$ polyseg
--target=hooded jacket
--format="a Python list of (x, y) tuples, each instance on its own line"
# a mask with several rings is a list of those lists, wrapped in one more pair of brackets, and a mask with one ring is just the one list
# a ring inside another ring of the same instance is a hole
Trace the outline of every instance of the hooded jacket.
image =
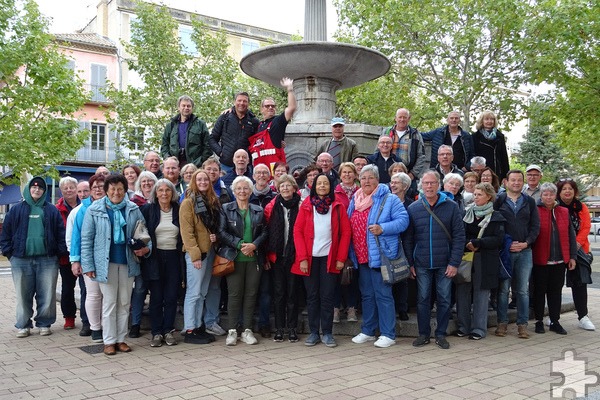
[[(191, 114), (188, 125), (185, 150), (186, 159), (188, 163), (194, 163), (196, 166), (200, 167), (204, 161), (212, 155), (212, 151), (209, 142), (209, 133), (206, 123), (195, 115)], [(164, 159), (173, 156), (178, 157), (179, 151), (179, 139), (178, 132), (180, 120), (180, 114), (176, 114), (166, 126), (162, 137), (161, 154)]]

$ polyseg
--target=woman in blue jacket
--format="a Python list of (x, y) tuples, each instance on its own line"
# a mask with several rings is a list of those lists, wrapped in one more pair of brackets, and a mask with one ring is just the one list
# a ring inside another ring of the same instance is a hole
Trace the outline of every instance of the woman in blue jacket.
[[(389, 188), (383, 184), (379, 184), (379, 171), (375, 165), (367, 165), (361, 171), (359, 176), (361, 187), (355, 194), (348, 209), (352, 233), (350, 256), (354, 264), (359, 270), (359, 284), (362, 300), (363, 322), (361, 328), (361, 332), (351, 340), (355, 343), (365, 343), (373, 340), (376, 347), (384, 348), (395, 344), (395, 307), (392, 292), (392, 286), (384, 283), (381, 274), (381, 263), (380, 250), (390, 259), (396, 258), (400, 249), (399, 234), (408, 228), (408, 215), (403, 205), (398, 197), (390, 193)], [(382, 335), (375, 341), (375, 332), (378, 327)], [(375, 242), (377, 237), (379, 245)]]

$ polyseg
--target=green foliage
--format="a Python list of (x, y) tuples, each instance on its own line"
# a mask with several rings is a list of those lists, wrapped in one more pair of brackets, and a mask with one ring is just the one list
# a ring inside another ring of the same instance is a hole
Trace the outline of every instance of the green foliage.
[[(130, 87), (121, 89), (112, 85), (107, 94), (114, 106), (106, 112), (110, 122), (115, 124), (120, 136), (121, 144), (129, 145), (137, 143), (139, 151), (158, 150), (162, 133), (168, 120), (177, 113), (177, 99), (184, 94), (189, 95), (195, 102), (194, 113), (209, 124), (215, 120), (223, 109), (229, 106), (234, 89), (233, 84), (237, 69), (236, 63), (227, 53), (227, 41), (223, 32), (216, 33), (212, 32), (198, 20), (192, 20), (192, 40), (197, 50), (197, 54), (192, 54), (191, 49), (184, 48), (178, 36), (178, 23), (170, 14), (167, 7), (138, 2), (136, 6), (137, 19), (131, 24), (131, 42), (124, 44), (128, 57), (129, 70), (137, 72), (143, 83), (142, 88)], [(142, 140), (141, 133), (145, 127), (146, 135)]]
[(86, 96), (82, 83), (67, 66), (68, 60), (58, 49), (51, 35), (47, 33), (47, 22), (40, 14), (36, 3), (31, 1), (0, 0), (0, 46), (0, 119), (0, 157), (2, 164), (12, 169), (16, 179), (26, 173), (58, 176), (56, 170), (45, 171), (47, 166), (62, 163), (65, 159), (72, 158), (83, 143), (87, 133), (75, 131), (77, 124), (72, 115), (83, 106)]
[(568, 1), (546, 0), (540, 2), (538, 16), (530, 23), (528, 35), (531, 39), (529, 47), (532, 54), (528, 58), (527, 68), (537, 83), (547, 82), (557, 86), (555, 102), (550, 109), (554, 118), (552, 127), (567, 159), (582, 173), (597, 177), (600, 173), (598, 158), (600, 151), (600, 66), (600, 5), (597, 1), (575, 0)]
[[(338, 35), (339, 40), (356, 43), (379, 50), (392, 60), (394, 81), (403, 83), (380, 94), (396, 108), (409, 104), (408, 97), (422, 91), (418, 105), (424, 110), (413, 110), (417, 114), (427, 114), (427, 119), (440, 120), (451, 110), (461, 110), (467, 125), (472, 125), (476, 114), (485, 109), (493, 109), (508, 125), (517, 121), (522, 113), (524, 98), (513, 94), (527, 80), (523, 71), (524, 55), (522, 38), (525, 26), (532, 14), (531, 5), (521, 0), (500, 0), (492, 2), (481, 0), (430, 0), (425, 2), (420, 0), (400, 0), (394, 1), (374, 0), (336, 0), (341, 26)], [(433, 116), (428, 115), (433, 110), (437, 110)], [(401, 89), (398, 93), (392, 89)], [(365, 102), (369, 100), (368, 93)]]

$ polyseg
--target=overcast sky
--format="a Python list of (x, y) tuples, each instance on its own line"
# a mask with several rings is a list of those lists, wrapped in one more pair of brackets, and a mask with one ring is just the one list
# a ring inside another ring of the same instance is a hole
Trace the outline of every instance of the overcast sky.
[[(241, 23), (262, 27), (290, 34), (303, 34), (304, 26), (304, 0), (230, 0), (225, 2), (212, 0), (162, 0), (164, 4), (171, 7)], [(50, 29), (50, 33), (71, 33), (83, 27), (96, 13), (96, 6), (100, 0), (36, 0), (40, 7), (41, 12), (52, 19)], [(327, 0), (328, 37), (332, 35), (336, 26), (336, 14), (332, 4), (332, 0)]]

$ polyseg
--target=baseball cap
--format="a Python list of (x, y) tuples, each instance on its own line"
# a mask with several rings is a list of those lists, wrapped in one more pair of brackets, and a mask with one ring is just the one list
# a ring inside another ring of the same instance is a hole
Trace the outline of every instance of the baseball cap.
[(535, 164), (532, 164), (528, 166), (527, 165), (526, 172), (528, 172), (532, 170), (536, 170), (542, 173), (542, 170), (540, 166)]
[(344, 118), (338, 117), (333, 117), (331, 121), (331, 126), (337, 125), (342, 124), (340, 125), (345, 125), (345, 121)]

